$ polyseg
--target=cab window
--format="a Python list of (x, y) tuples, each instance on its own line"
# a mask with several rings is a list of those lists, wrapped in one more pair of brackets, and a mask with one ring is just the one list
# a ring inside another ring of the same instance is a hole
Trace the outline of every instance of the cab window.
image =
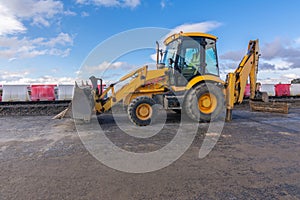
[(172, 67), (172, 68), (175, 66), (169, 66), (169, 59), (172, 59), (174, 62), (176, 59), (177, 52), (178, 46), (178, 41), (176, 40), (174, 41), (169, 44), (168, 45), (164, 55), (163, 64), (164, 62), (165, 66)]
[(178, 62), (178, 66), (181, 73), (184, 77), (188, 80), (195, 75), (199, 73), (200, 65), (200, 56), (201, 58), (200, 51), (201, 45), (195, 40), (189, 39), (185, 39), (187, 40), (183, 40), (182, 44), (179, 58)]
[(206, 41), (205, 56), (206, 67), (205, 72), (206, 74), (219, 75), (219, 72), (217, 58), (216, 50), (215, 41), (210, 39), (206, 39)]

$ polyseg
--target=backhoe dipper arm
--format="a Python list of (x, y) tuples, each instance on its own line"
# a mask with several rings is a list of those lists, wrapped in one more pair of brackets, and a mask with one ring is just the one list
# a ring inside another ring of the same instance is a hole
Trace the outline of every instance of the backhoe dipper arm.
[(244, 56), (238, 67), (235, 72), (227, 74), (226, 85), (226, 106), (227, 110), (226, 117), (226, 121), (230, 121), (232, 118), (232, 111), (234, 104), (243, 102), (245, 89), (247, 82), (249, 76), (250, 82), (250, 89), (251, 93), (250, 95), (250, 99), (255, 99), (258, 67), (259, 55), (260, 57), (259, 50), (259, 43), (258, 39), (256, 40), (252, 40), (249, 42), (247, 54)]

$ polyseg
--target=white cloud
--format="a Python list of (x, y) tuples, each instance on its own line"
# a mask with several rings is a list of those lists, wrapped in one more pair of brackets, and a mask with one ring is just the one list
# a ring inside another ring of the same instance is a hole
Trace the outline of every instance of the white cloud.
[(152, 60), (156, 62), (157, 58), (157, 54), (155, 53), (153, 54), (151, 54), (150, 57)]
[(69, 48), (65, 49), (61, 49), (53, 48), (52, 49), (48, 49), (45, 54), (52, 55), (52, 56), (56, 56), (67, 57), (69, 54), (70, 56), (71, 49)]
[(291, 73), (287, 74), (283, 74), (282, 77), (285, 78), (290, 79), (294, 79), (299, 78), (299, 75)]
[(94, 75), (98, 77), (103, 79), (106, 83), (110, 82), (110, 83), (114, 82), (118, 80), (123, 76), (134, 70), (138, 69), (141, 66), (137, 66), (131, 65), (125, 62), (119, 62), (121, 61), (110, 63), (106, 61), (94, 66), (86, 66), (88, 65), (83, 66), (80, 70), (75, 72), (77, 76), (77, 80), (88, 80), (91, 75)]
[(63, 12), (65, 14), (63, 15), (70, 16), (76, 16), (77, 14), (78, 13), (68, 10)]
[(1, 71), (0, 76), (0, 80), (2, 81), (6, 80), (10, 81), (14, 80), (18, 80), (25, 77), (25, 76), (29, 74), (29, 71), (20, 71), (16, 72), (6, 71)]
[(98, 5), (102, 5), (106, 7), (110, 7), (117, 6), (120, 4), (119, 1), (115, 0), (93, 0), (91, 1), (95, 3), (94, 4)]
[(127, 7), (134, 8), (138, 6), (139, 4), (140, 6), (140, 0), (125, 0), (124, 2), (124, 6)]
[(32, 21), (32, 24), (35, 25), (49, 26), (50, 24), (49, 20), (50, 21), (55, 15), (59, 14), (63, 14), (63, 4), (61, 1), (49, 0), (9, 0), (11, 1), (6, 1), (2, 3), (10, 12), (13, 16), (17, 17), (20, 21), (27, 20)]
[(258, 78), (258, 82), (260, 82), (262, 84), (279, 84), (277, 83), (288, 84), (292, 82), (290, 81), (294, 78), (290, 78), (283, 75), (282, 75), (278, 77), (264, 78)]
[(84, 66), (80, 71), (81, 75), (83, 73), (95, 73), (97, 72), (99, 74), (106, 72), (104, 71), (113, 70), (118, 70), (120, 69), (127, 70), (132, 68), (132, 66), (125, 62), (116, 62), (110, 63), (106, 61), (103, 62), (96, 66)]
[(162, 0), (160, 3), (161, 8), (164, 9), (166, 7), (166, 3), (165, 0)]
[(61, 33), (56, 37), (48, 39), (40, 37), (39, 38), (31, 39), (25, 37), (21, 39), (17, 37), (0, 37), (0, 46), (2, 47), (0, 50), (0, 57), (8, 59), (23, 58), (29, 58), (38, 56), (43, 55), (52, 55), (65, 57), (65, 56), (69, 55), (70, 51), (70, 47), (73, 43), (73, 38), (69, 34)]
[(81, 17), (88, 17), (89, 15), (90, 14), (84, 11), (82, 12), (81, 13)]
[(53, 84), (74, 84), (75, 82), (75, 78), (73, 77), (54, 77), (49, 75), (45, 75), (35, 79), (31, 79), (30, 83), (36, 83)]
[(5, 6), (1, 4), (1, 1), (0, 3), (0, 36), (2, 35), (19, 33), (20, 32), (25, 32), (26, 30), (26, 29), (23, 24), (19, 21), (18, 20)]
[(262, 58), (268, 60), (277, 60), (281, 61), (278, 63), (282, 63), (285, 65), (283, 66), (279, 66), (279, 70), (281, 67), (282, 69), (289, 68), (300, 68), (300, 46), (294, 45), (296, 40), (288, 39), (285, 40), (283, 39), (278, 38), (273, 41), (265, 44), (261, 49), (262, 54)]
[(295, 39), (296, 44), (298, 44), (299, 46), (300, 42), (300, 37)]
[(161, 0), (160, 3), (161, 10), (162, 9), (164, 9), (169, 6), (172, 6), (172, 2), (169, 0)]
[[(194, 23), (187, 24), (183, 24), (176, 27), (170, 30), (171, 31), (159, 40), (158, 41), (160, 45), (160, 47), (164, 48), (164, 47), (163, 43), (164, 39), (173, 34), (181, 32), (181, 31), (186, 32), (201, 32), (205, 33), (213, 30), (217, 28), (222, 25), (221, 23), (213, 21), (208, 21), (204, 22)], [(153, 61), (154, 59), (156, 62), (156, 56), (153, 60), (153, 55), (150, 55)]]
[(261, 81), (263, 83), (270, 83), (274, 84), (281, 83), (291, 83), (292, 80), (296, 78), (300, 78), (300, 68), (293, 68), (291, 69), (290, 69), (282, 71), (276, 70), (268, 72), (261, 72), (259, 71), (258, 75), (259, 81)]
[(38, 83), (47, 84), (74, 84), (75, 80), (75, 78), (73, 77), (55, 77), (48, 75), (42, 76), (35, 78), (30, 78), (30, 72), (25, 70), (21, 71), (6, 71), (0, 70), (0, 84), (34, 84)]
[[(284, 40), (280, 38), (276, 38), (274, 41), (266, 43), (261, 46), (261, 55), (259, 67), (262, 69), (271, 70), (288, 70), (293, 69), (300, 68), (300, 46), (295, 45), (295, 41), (298, 41), (299, 39), (294, 40), (290, 39)], [(240, 50), (236, 51), (230, 51), (223, 54), (219, 57), (223, 60), (240, 61), (245, 54), (245, 50)]]
[[(292, 79), (299, 77), (300, 71), (300, 45), (296, 44), (297, 39), (287, 39), (277, 38), (274, 40), (261, 45), (261, 55), (259, 63), (258, 81), (262, 83), (268, 83), (273, 84), (280, 83), (290, 83)], [(240, 51), (230, 51), (220, 56), (220, 65), (221, 73), (224, 74), (229, 71), (227, 69), (232, 68), (227, 63), (233, 62), (232, 63), (240, 61), (242, 57), (238, 60), (243, 51), (239, 50)], [(235, 68), (238, 66), (236, 64)]]
[(47, 41), (44, 45), (48, 46), (53, 47), (57, 45), (61, 45), (64, 46), (70, 44), (68, 45), (72, 45), (73, 43), (73, 39), (69, 34), (65, 33), (60, 33), (57, 37), (53, 38), (51, 38), (48, 42)]
[(214, 21), (205, 21), (207, 22), (193, 23), (180, 25), (176, 27), (173, 29), (172, 30), (170, 34), (177, 33), (181, 32), (179, 31), (188, 32), (202, 32), (206, 33), (215, 29), (221, 26), (222, 24), (218, 22)]
[(75, 15), (76, 13), (69, 11), (64, 11), (62, 2), (54, 0), (11, 0), (9, 1), (4, 1), (0, 2), (0, 19), (1, 17), (0, 26), (0, 57), (9, 59), (34, 57), (42, 55), (58, 55), (63, 57), (69, 55), (70, 51), (69, 47), (73, 45), (73, 39), (68, 33), (60, 33), (57, 37), (51, 38), (46, 38), (40, 37), (31, 39), (26, 37), (21, 38), (16, 36), (12, 36), (12, 34), (17, 35), (17, 34), (26, 32), (26, 28), (22, 22), (25, 21), (29, 21), (33, 25), (43, 26), (48, 27), (54, 20), (57, 15)]
[(293, 63), (286, 61), (281, 58), (273, 58), (275, 59), (265, 60), (264, 58), (264, 63), (271, 64), (269, 65), (273, 65), (275, 66), (275, 70), (288, 70), (293, 64)]
[(76, 0), (76, 3), (79, 4), (90, 4), (98, 6), (111, 7), (125, 7), (134, 8), (140, 5), (140, 0)]
[(241, 51), (229, 51), (221, 55), (220, 56), (221, 59), (226, 60), (240, 61), (243, 57), (245, 55), (245, 51), (239, 50)]
[(70, 51), (70, 48), (60, 48), (62, 47), (71, 46), (73, 43), (73, 39), (68, 33), (61, 33), (56, 37), (48, 39), (40, 37), (34, 39), (30, 39), (26, 37), (20, 38), (16, 36), (11, 36), (12, 34), (16, 35), (17, 34), (26, 32), (26, 28), (22, 22), (27, 21), (31, 22), (31, 25), (35, 25), (48, 27), (56, 16), (60, 14), (69, 15), (73, 16), (77, 14), (69, 10), (64, 12), (62, 2), (54, 0), (12, 0), (8, 1), (0, 1), (0, 47), (0, 57), (9, 59), (9, 61), (19, 58), (23, 58), (34, 57), (42, 55), (58, 55), (63, 57), (69, 55)]

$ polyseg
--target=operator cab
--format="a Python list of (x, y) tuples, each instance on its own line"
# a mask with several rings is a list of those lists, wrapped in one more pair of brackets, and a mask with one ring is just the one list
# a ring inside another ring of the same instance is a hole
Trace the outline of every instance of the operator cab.
[(197, 33), (184, 33), (180, 32), (182, 33), (172, 35), (167, 38), (164, 42), (166, 46), (166, 50), (163, 57), (161, 65), (173, 70), (174, 72), (170, 79), (173, 79), (174, 85), (179, 86), (187, 85), (185, 84), (194, 77), (200, 75), (210, 75), (219, 76), (218, 60), (217, 59), (216, 42), (217, 38), (209, 34)]

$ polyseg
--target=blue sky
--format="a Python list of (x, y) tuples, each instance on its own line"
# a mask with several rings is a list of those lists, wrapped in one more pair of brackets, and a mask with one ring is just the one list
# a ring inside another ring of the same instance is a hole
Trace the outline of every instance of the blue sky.
[[(37, 83), (41, 82), (54, 83), (72, 83), (76, 77), (85, 60), (92, 50), (107, 39), (114, 35), (127, 30), (146, 27), (157, 27), (187, 31), (204, 31), (218, 36), (218, 50), (221, 74), (224, 79), (225, 74), (235, 69), (246, 50), (249, 40), (258, 38), (260, 42), (261, 54), (259, 77), (260, 81), (267, 83), (289, 82), (292, 78), (300, 78), (300, 15), (299, 11), (300, 1), (296, 0), (277, 1), (265, 0), (244, 1), (240, 0), (223, 1), (219, 0), (202, 1), (164, 0), (157, 1), (143, 0), (69, 0), (65, 1), (53, 0), (0, 0), (0, 84), (11, 83)], [(138, 66), (151, 61), (150, 54), (154, 52), (148, 49), (143, 52), (135, 52), (127, 56), (121, 56), (113, 65), (113, 69), (117, 70), (120, 74)], [(109, 61), (99, 59), (99, 63), (94, 68), (100, 71), (104, 69)], [(106, 79), (117, 79), (117, 74), (111, 73), (112, 77)], [(155, 47), (155, 39), (152, 46)], [(145, 34), (145, 38), (150, 37)]]

